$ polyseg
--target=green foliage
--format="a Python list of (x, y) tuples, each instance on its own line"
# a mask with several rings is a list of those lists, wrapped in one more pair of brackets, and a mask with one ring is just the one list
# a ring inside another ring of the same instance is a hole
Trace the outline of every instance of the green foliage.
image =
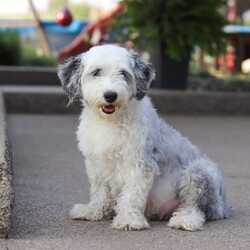
[(57, 63), (56, 59), (45, 55), (40, 55), (38, 56), (36, 52), (36, 48), (34, 48), (30, 46), (23, 45), (22, 48), (22, 54), (20, 62), (20, 65), (25, 66), (36, 66), (49, 67), (53, 67), (57, 65)]
[(70, 10), (72, 14), (74, 19), (80, 19), (80, 20), (84, 19), (89, 18), (89, 14), (91, 9), (90, 5), (86, 3), (84, 3), (84, 1), (78, 3), (77, 1), (76, 3), (68, 0), (50, 0), (49, 3), (49, 16), (47, 12), (47, 18), (49, 17), (53, 19), (56, 15), (62, 8), (66, 7)]
[(197, 76), (205, 78), (208, 78), (212, 76), (212, 75), (207, 69), (203, 68), (192, 67), (192, 65), (190, 65), (189, 70), (191, 72), (189, 72), (191, 76)]
[(151, 47), (152, 47), (159, 43), (164, 49), (165, 54), (173, 59), (177, 59), (181, 57), (181, 55), (189, 51), (194, 45), (198, 45), (209, 53), (214, 54), (224, 49), (224, 39), (222, 31), (222, 27), (226, 22), (224, 17), (219, 12), (219, 8), (226, 4), (226, 0), (139, 0), (124, 0), (123, 3), (126, 8), (126, 12), (120, 16), (117, 22), (119, 27), (126, 27), (126, 34), (129, 38), (133, 34), (139, 33), (139, 36), (135, 36), (131, 39), (137, 44), (143, 41)]
[(0, 32), (0, 65), (15, 65), (19, 63), (21, 58), (21, 46), (19, 36), (18, 34), (14, 32), (4, 31), (5, 32)]
[(69, 8), (71, 11), (73, 15), (74, 19), (80, 19), (80, 20), (89, 18), (90, 11), (91, 9), (89, 5), (82, 3), (78, 3), (80, 4), (71, 4), (69, 7)]
[(54, 58), (50, 57), (44, 55), (38, 56), (36, 52), (36, 48), (21, 43), (18, 33), (7, 31), (2, 31), (4, 32), (0, 32), (0, 65), (13, 65), (36, 66), (56, 66), (57, 62)]
[(68, 0), (50, 0), (49, 3), (49, 9), (52, 10), (56, 10), (58, 11), (63, 8), (67, 6), (68, 6), (69, 2)]

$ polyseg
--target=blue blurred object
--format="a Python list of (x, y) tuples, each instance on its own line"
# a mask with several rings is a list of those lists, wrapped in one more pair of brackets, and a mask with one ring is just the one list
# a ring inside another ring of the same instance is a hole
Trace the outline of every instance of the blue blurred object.
[(75, 34), (75, 35), (79, 34), (82, 30), (89, 22), (87, 21), (74, 20), (70, 25), (66, 26), (62, 26), (53, 21), (43, 21), (41, 22), (42, 26), (46, 32), (47, 33), (64, 34)]
[(226, 25), (223, 27), (223, 31), (228, 34), (250, 34), (250, 26), (236, 25)]
[[(59, 25), (54, 21), (41, 21), (41, 24), (47, 36), (49, 44), (53, 52), (55, 53), (61, 48), (67, 45), (74, 40), (74, 39), (84, 28), (89, 22), (89, 21), (74, 20), (69, 26), (64, 27)], [(18, 32), (23, 40), (36, 40), (37, 35), (37, 31), (36, 27), (32, 27), (33, 21), (31, 20), (29, 21), (25, 20), (19, 21), (25, 23), (28, 23), (27, 27), (19, 25), (14, 25), (19, 22), (15, 20), (0, 20), (0, 31), (14, 31)], [(6, 22), (6, 27), (5, 25)]]
[(43, 27), (47, 36), (49, 44), (53, 52), (55, 52), (64, 47), (74, 40), (77, 35), (81, 33), (81, 32), (88, 23), (87, 21), (83, 21), (75, 20), (70, 25), (65, 27), (59, 25), (55, 22), (49, 21), (43, 21), (42, 24)]

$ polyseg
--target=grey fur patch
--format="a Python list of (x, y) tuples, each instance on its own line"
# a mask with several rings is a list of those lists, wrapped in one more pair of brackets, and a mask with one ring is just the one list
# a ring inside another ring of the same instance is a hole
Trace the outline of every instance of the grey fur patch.
[(184, 170), (179, 182), (178, 189), (178, 197), (183, 205), (189, 207), (189, 206), (193, 207), (197, 206), (203, 211), (204, 211), (207, 204), (208, 200), (209, 193), (214, 191), (212, 185), (210, 188), (208, 176), (201, 169), (197, 168), (192, 169), (190, 168), (186, 168), (188, 169)]
[(151, 64), (146, 62), (139, 57), (138, 54), (131, 50), (130, 52), (130, 56), (133, 61), (133, 66), (132, 64), (133, 71), (135, 76), (136, 86), (137, 91), (135, 97), (137, 98), (136, 99), (140, 100), (146, 95), (152, 81), (155, 77), (155, 71), (152, 65)]
[(231, 209), (227, 205), (225, 201), (225, 194), (224, 185), (222, 181), (220, 190), (219, 194), (216, 189), (213, 181), (210, 175), (207, 174), (203, 169), (198, 166), (196, 168), (194, 164), (194, 166), (183, 171), (183, 175), (182, 175), (178, 184), (178, 188), (177, 195), (181, 202), (182, 206), (187, 207), (191, 206), (192, 207), (197, 207), (204, 212), (207, 220), (215, 220), (227, 218), (231, 216)]
[(225, 188), (223, 183), (221, 183), (221, 186), (219, 192), (219, 196), (213, 196), (213, 194), (211, 194), (205, 209), (206, 219), (210, 221), (215, 220), (223, 219), (226, 218), (230, 218), (232, 215), (232, 211), (230, 207), (226, 204), (226, 197)]
[(61, 82), (62, 86), (64, 90), (68, 96), (69, 100), (69, 104), (76, 100), (78, 100), (82, 96), (80, 88), (81, 81), (81, 77), (83, 70), (83, 66), (81, 62), (81, 55), (71, 57), (66, 60), (60, 64), (59, 63), (58, 70), (58, 76)]

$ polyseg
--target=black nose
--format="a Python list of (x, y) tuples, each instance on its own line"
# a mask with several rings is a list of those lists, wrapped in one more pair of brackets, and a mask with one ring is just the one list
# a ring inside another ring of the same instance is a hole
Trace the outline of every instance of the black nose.
[(117, 97), (118, 96), (116, 92), (108, 91), (109, 92), (105, 92), (104, 95), (105, 100), (109, 103), (112, 103), (116, 101)]

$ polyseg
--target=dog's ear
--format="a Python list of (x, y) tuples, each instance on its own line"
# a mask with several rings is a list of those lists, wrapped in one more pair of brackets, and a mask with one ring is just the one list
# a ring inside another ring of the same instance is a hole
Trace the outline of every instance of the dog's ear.
[(129, 51), (132, 61), (132, 69), (135, 77), (136, 87), (136, 96), (135, 94), (136, 99), (140, 100), (146, 95), (152, 81), (153, 80), (155, 79), (155, 71), (152, 65), (152, 64), (146, 62), (139, 57), (139, 55), (132, 50)]
[(67, 59), (58, 65), (58, 76), (61, 82), (63, 88), (67, 95), (69, 99), (69, 103), (71, 103), (75, 100), (79, 99), (82, 96), (81, 91), (80, 84), (81, 86), (81, 77), (83, 70), (83, 66), (81, 62), (81, 55), (77, 55), (79, 56), (74, 56)]

